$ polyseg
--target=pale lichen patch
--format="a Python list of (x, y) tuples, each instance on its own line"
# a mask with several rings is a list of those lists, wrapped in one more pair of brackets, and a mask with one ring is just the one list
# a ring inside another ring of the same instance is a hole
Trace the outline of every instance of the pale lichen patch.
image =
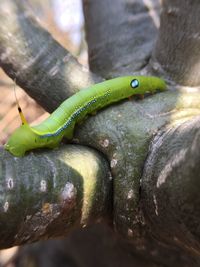
[(128, 192), (127, 198), (128, 200), (133, 198), (134, 194), (133, 188), (132, 190), (131, 188)]
[(7, 200), (4, 204), (3, 208), (5, 213), (6, 212), (7, 212), (9, 208), (9, 202)]
[(42, 179), (40, 182), (40, 191), (42, 192), (46, 192), (47, 190), (47, 182), (46, 181)]
[(68, 181), (65, 185), (65, 186), (61, 193), (61, 199), (64, 201), (70, 201), (76, 197), (77, 191), (73, 184), (69, 182)]
[(109, 145), (109, 139), (103, 139), (105, 140), (100, 140), (100, 142), (99, 142), (102, 147), (107, 148)]
[(59, 71), (59, 66), (56, 65), (52, 67), (49, 72), (50, 76), (52, 76), (52, 77), (56, 75)]
[(6, 180), (6, 184), (8, 189), (13, 189), (14, 185), (13, 177), (12, 179), (11, 177)]
[(155, 195), (153, 195), (153, 200), (155, 207), (155, 213), (158, 217), (158, 205), (157, 200)]
[(115, 159), (113, 158), (110, 163), (110, 167), (113, 168), (117, 165), (118, 162), (117, 159)]

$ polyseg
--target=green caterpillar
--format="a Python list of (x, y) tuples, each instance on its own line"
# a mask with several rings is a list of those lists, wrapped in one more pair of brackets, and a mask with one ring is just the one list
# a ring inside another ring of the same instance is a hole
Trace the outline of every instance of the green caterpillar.
[(133, 95), (144, 94), (148, 92), (154, 92), (157, 90), (165, 91), (166, 86), (165, 82), (160, 78), (148, 76), (127, 76), (125, 77), (121, 77), (105, 81), (94, 85), (78, 92), (66, 100), (42, 123), (36, 126), (31, 127), (26, 121), (19, 105), (18, 108), (21, 118), (22, 124), (11, 136), (5, 145), (5, 149), (7, 150), (15, 156), (23, 156), (25, 152), (33, 149), (45, 147), (50, 148), (56, 148), (64, 136), (68, 139), (72, 139), (74, 128), (76, 123), (82, 121), (85, 116), (94, 112), (108, 105), (129, 97)]

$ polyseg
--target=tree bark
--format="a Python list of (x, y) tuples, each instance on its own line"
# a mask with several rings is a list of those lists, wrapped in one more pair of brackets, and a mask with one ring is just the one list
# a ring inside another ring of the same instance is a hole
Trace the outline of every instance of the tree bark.
[(161, 67), (163, 71), (169, 78), (177, 83), (188, 86), (200, 86), (200, 31), (199, 24), (200, 2), (197, 0), (185, 0), (181, 1), (175, 0), (164, 0), (161, 17), (161, 26), (157, 43), (155, 47), (151, 64), (155, 72)]
[(160, 8), (159, 1), (151, 1), (151, 6), (147, 6), (146, 1), (135, 0), (131, 1), (127, 0), (115, 0), (115, 3), (111, 0), (97, 1), (98, 0), (91, 1), (83, 0), (86, 26), (86, 34), (89, 52), (89, 61), (91, 70), (106, 78), (122, 75), (127, 75), (140, 70), (148, 63), (155, 40), (156, 39), (159, 22), (159, 17), (158, 13)]
[[(152, 143), (148, 158), (146, 162), (142, 180), (142, 186), (141, 201), (148, 225), (151, 225), (152, 233), (155, 237), (159, 238), (171, 243), (175, 243), (184, 249), (188, 249), (193, 253), (199, 256), (200, 242), (200, 207), (199, 189), (200, 181), (200, 170), (199, 172), (200, 160), (199, 154), (200, 148), (200, 116), (197, 116), (188, 121), (176, 123), (174, 126), (160, 131)], [(157, 166), (153, 170), (152, 166)]]
[(92, 149), (81, 147), (82, 146), (63, 145), (62, 148), (44, 153), (31, 154), (21, 158), (16, 158), (12, 156), (7, 152), (1, 149), (0, 158), (1, 167), (0, 180), (1, 195), (0, 208), (0, 247), (2, 248), (31, 242), (52, 237), (62, 237), (74, 228), (82, 227), (91, 223), (99, 222), (105, 220), (111, 220), (111, 201), (112, 197), (111, 188), (111, 175), (106, 160)]

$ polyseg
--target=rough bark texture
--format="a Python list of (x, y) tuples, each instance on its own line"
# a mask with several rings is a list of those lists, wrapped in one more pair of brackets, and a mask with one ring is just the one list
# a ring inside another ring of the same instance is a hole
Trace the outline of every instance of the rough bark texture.
[(89, 55), (89, 61), (91, 70), (107, 78), (108, 78), (129, 73), (130, 74), (141, 69), (148, 63), (157, 34), (157, 28), (159, 24), (159, 1), (150, 1), (132, 0), (115, 0), (115, 3), (111, 0), (99, 1), (93, 1), (83, 0), (86, 24), (86, 35), (88, 43)]
[[(96, 116), (89, 119), (75, 132), (75, 141), (89, 145), (104, 153), (110, 161), (112, 173), (114, 178), (114, 221), (118, 231), (133, 238), (138, 218), (136, 215), (138, 211), (140, 180), (145, 160), (147, 156), (150, 143), (153, 138), (160, 128), (166, 131), (165, 126), (169, 124), (172, 129), (177, 122), (182, 123), (190, 119), (194, 116), (200, 114), (200, 92), (191, 90), (170, 91), (145, 98), (145, 100), (120, 103), (110, 109), (103, 110)], [(157, 165), (151, 165), (152, 168)], [(169, 146), (169, 150), (173, 149)], [(105, 126), (102, 128), (102, 123)]]
[(63, 145), (62, 148), (44, 153), (31, 154), (22, 158), (16, 158), (12, 156), (7, 152), (1, 149), (0, 152), (0, 187), (1, 191), (0, 208), (0, 247), (2, 248), (49, 238), (63, 236), (75, 227), (82, 227), (92, 222), (98, 222), (111, 216), (111, 201), (112, 197), (111, 190), (111, 180), (107, 177), (111, 177), (107, 162), (93, 150), (78, 146), (75, 147), (71, 145), (67, 146)]
[[(199, 133), (200, 93), (197, 88), (183, 88), (169, 87), (167, 92), (154, 95), (138, 101), (125, 101), (103, 110), (76, 128), (74, 142), (91, 146), (105, 155), (110, 164), (113, 180), (113, 221), (115, 230), (131, 242), (127, 250), (127, 256), (135, 250), (141, 261), (136, 266), (200, 266), (199, 238), (200, 212), (198, 188), (199, 184)], [(189, 46), (188, 40), (190, 36), (187, 27), (184, 35), (179, 28), (178, 20), (186, 26), (189, 20), (196, 29), (196, 13), (190, 5), (191, 1), (183, 1), (179, 7), (178, 12), (180, 16), (166, 16), (166, 12), (172, 5), (178, 5), (178, 1), (164, 1), (164, 10), (162, 14), (162, 22), (158, 40), (150, 65), (146, 66), (151, 53), (156, 36), (157, 30), (151, 17), (152, 13), (157, 14), (157, 1), (153, 1), (154, 5), (149, 12), (147, 5), (148, 1), (122, 1), (118, 0), (111, 4), (111, 0), (96, 0), (88, 1), (84, 0), (84, 7), (91, 68), (98, 74), (107, 77), (131, 73), (147, 67), (139, 73), (152, 72), (161, 73), (178, 82), (190, 85), (198, 84), (197, 71), (190, 72), (186, 78), (186, 69), (191, 70), (191, 66), (196, 68), (198, 60), (198, 52), (194, 55), (199, 43), (198, 38)], [(17, 64), (10, 64), (17, 61), (13, 50), (12, 56), (3, 60), (1, 56), (9, 46), (4, 37), (6, 30), (0, 27), (0, 59), (3, 63), (2, 67), (9, 73), (16, 72)], [(42, 66), (43, 78), (48, 83), (48, 91), (43, 91), (50, 99), (55, 94), (49, 89), (59, 84), (59, 79), (52, 83), (48, 82), (50, 78), (48, 64)], [(29, 89), (35, 97), (38, 94), (35, 87), (38, 83), (38, 78), (34, 77), (34, 72), (40, 61), (36, 61), (30, 68), (30, 75), (32, 68), (35, 84)], [(172, 60), (174, 54), (173, 49), (175, 40), (174, 33), (178, 34), (177, 40), (181, 40), (180, 44), (185, 44), (176, 54), (176, 59)], [(29, 18), (22, 16), (25, 29), (31, 25)], [(73, 76), (67, 76), (67, 81), (74, 81), (76, 72), (72, 72)], [(82, 248), (90, 241), (90, 233), (88, 229), (88, 239), (83, 241)], [(4, 18), (4, 26), (9, 30), (10, 21)], [(29, 157), (31, 163), (36, 157), (37, 153), (32, 153)], [(40, 59), (50, 56), (46, 49)], [(51, 110), (57, 106), (52, 101), (48, 109)], [(48, 43), (49, 35), (45, 34), (42, 39)], [(26, 83), (22, 71), (18, 76)], [(102, 238), (107, 235), (107, 230), (102, 230)], [(150, 263), (142, 262), (142, 258), (147, 257)], [(41, 154), (45, 158), (50, 154), (46, 151)], [(62, 97), (66, 96), (61, 89), (58, 94)], [(174, 73), (175, 60), (177, 60), (178, 67)], [(38, 36), (44, 31), (37, 27)], [(10, 1), (1, 1), (0, 8), (3, 3), (13, 3)], [(107, 176), (107, 191), (109, 187), (109, 176)], [(198, 2), (194, 0), (194, 4), (198, 10)], [(58, 54), (57, 58), (58, 62), (63, 56)], [(70, 96), (70, 87), (66, 87), (67, 92)], [(102, 246), (102, 250), (105, 254), (106, 245)], [(62, 75), (62, 68), (56, 75)], [(191, 7), (191, 12), (183, 13)], [(17, 35), (17, 29), (15, 35), (20, 39), (22, 35)], [(84, 159), (82, 164), (86, 164), (88, 159)], [(104, 214), (102, 209), (97, 216)], [(88, 246), (89, 253), (94, 250)], [(178, 11), (172, 9), (172, 15)], [(113, 236), (109, 241), (113, 244)], [(25, 175), (23, 179), (27, 184)], [(96, 237), (97, 244), (100, 239)], [(7, 66), (9, 61), (9, 72)]]
[[(177, 123), (172, 127), (160, 131), (154, 140), (146, 163), (142, 179), (142, 197), (141, 201), (145, 212), (146, 223), (151, 225), (153, 235), (168, 242), (175, 243), (183, 248), (190, 250), (193, 253), (199, 255), (200, 243), (200, 220), (200, 200), (199, 196), (200, 176), (199, 165), (200, 167), (200, 159), (199, 155), (200, 147), (200, 116), (196, 116), (191, 120), (181, 123)], [(152, 166), (157, 166), (153, 170)]]

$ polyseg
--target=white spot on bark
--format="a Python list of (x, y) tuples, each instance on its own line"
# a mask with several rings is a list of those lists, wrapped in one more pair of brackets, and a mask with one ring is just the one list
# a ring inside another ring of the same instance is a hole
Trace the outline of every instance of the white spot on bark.
[(4, 204), (3, 208), (5, 213), (6, 212), (7, 212), (9, 208), (9, 202), (7, 200)]
[(183, 161), (184, 163), (184, 159), (186, 154), (186, 149), (182, 149), (172, 157), (170, 158), (168, 163), (166, 163), (163, 169), (158, 177), (156, 187), (157, 185), (157, 189), (158, 188), (163, 184), (165, 183), (168, 177), (170, 177), (170, 174), (176, 165), (180, 165), (181, 163), (179, 162)]
[(110, 163), (110, 167), (113, 168), (116, 166), (118, 161), (116, 161), (118, 160), (113, 158)]
[(161, 68), (159, 63), (155, 62), (153, 62), (152, 65), (155, 71), (156, 69), (157, 71), (161, 69), (159, 68)]
[(32, 215), (27, 215), (26, 217), (26, 221), (30, 220), (32, 217)]
[(42, 192), (46, 192), (47, 188), (47, 182), (45, 180), (41, 180), (40, 183), (40, 191)]
[(167, 10), (167, 14), (171, 15), (175, 15), (179, 13), (180, 12), (180, 8), (172, 6), (169, 6)]
[(150, 15), (152, 20), (157, 28), (158, 28), (160, 23), (160, 19), (158, 14), (155, 10), (154, 3), (154, 1), (150, 0), (144, 0), (145, 7), (146, 6), (147, 6), (149, 10), (149, 15)]
[(2, 53), (0, 57), (1, 61), (4, 61), (7, 57), (8, 56), (7, 53)]
[(5, 52), (1, 54), (0, 58), (1, 60), (2, 61), (3, 61), (10, 57), (10, 55), (12, 52), (11, 48), (7, 47)]
[(107, 148), (109, 145), (109, 140), (107, 139), (102, 140), (100, 141), (100, 145), (105, 148)]
[(7, 184), (7, 188), (9, 189), (13, 189), (14, 185), (13, 179), (12, 178), (8, 178), (6, 182)]
[(59, 71), (59, 67), (56, 65), (50, 69), (49, 73), (51, 76), (55, 76)]
[(155, 194), (153, 196), (153, 200), (155, 207), (155, 213), (158, 217), (158, 205), (157, 200)]
[(111, 182), (113, 179), (111, 172), (109, 172), (108, 177)]
[(127, 199), (129, 199), (133, 198), (134, 193), (133, 189), (130, 189), (128, 193)]
[(44, 156), (46, 159), (48, 163), (49, 165), (50, 163), (50, 167), (53, 174), (53, 187), (55, 188), (56, 187), (56, 183), (57, 169), (54, 162), (47, 156)]
[(128, 236), (131, 237), (133, 236), (133, 230), (129, 228), (128, 231)]
[(77, 191), (76, 193), (76, 189), (72, 183), (68, 182), (65, 185), (65, 186), (62, 192), (61, 191), (61, 196), (62, 200), (66, 201), (67, 200), (73, 200), (71, 199), (75, 198)]
[(64, 63), (68, 62), (70, 57), (70, 54), (69, 54), (65, 56), (62, 60)]
[(200, 38), (200, 34), (199, 33), (195, 33), (190, 36), (193, 38), (199, 40)]

